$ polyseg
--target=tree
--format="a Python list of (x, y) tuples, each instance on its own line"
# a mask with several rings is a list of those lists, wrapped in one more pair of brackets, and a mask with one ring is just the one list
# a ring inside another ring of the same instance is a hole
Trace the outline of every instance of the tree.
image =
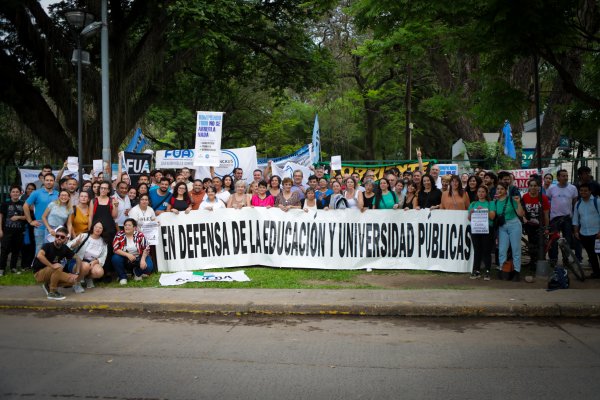
[[(159, 0), (136, 0), (128, 1), (110, 0), (110, 40), (111, 145), (114, 151), (148, 110), (175, 81), (178, 73), (187, 68), (206, 81), (257, 77), (258, 84), (278, 92), (289, 86), (299, 90), (311, 87), (328, 76), (327, 53), (316, 47), (301, 28), (305, 22), (317, 16), (323, 9), (303, 7), (301, 2), (291, 0), (257, 1), (228, 0), (217, 2), (202, 0), (179, 1)], [(3, 39), (0, 55), (0, 99), (15, 110), (23, 124), (29, 128), (51, 152), (63, 157), (74, 153), (77, 121), (75, 94), (75, 71), (70, 65), (72, 47), (66, 25), (59, 16), (60, 12), (75, 5), (73, 1), (62, 1), (54, 6), (49, 16), (36, 0), (8, 0), (0, 3)], [(87, 47), (91, 54), (92, 67), (85, 72), (83, 89), (85, 105), (84, 142), (84, 162), (100, 154), (100, 98), (99, 47), (97, 41), (90, 41)], [(77, 3), (99, 16), (100, 1), (85, 0)], [(219, 68), (224, 72), (214, 78), (209, 75)], [(225, 72), (237, 74), (227, 76)]]

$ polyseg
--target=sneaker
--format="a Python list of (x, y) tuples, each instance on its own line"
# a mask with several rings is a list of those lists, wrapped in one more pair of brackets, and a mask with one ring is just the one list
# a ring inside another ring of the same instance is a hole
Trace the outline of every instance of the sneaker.
[(484, 281), (490, 281), (491, 279), (489, 270), (486, 270), (484, 274)]
[(21, 270), (20, 270), (16, 268), (12, 268), (12, 273), (19, 275), (21, 274)]
[(62, 300), (66, 299), (66, 297), (57, 291), (53, 292), (49, 292), (47, 296), (47, 299), (50, 300)]
[(470, 279), (478, 279), (482, 276), (481, 275), (480, 271), (475, 271), (470, 275)]
[(120, 279), (119, 284), (122, 285), (127, 285), (127, 279)]
[(519, 282), (520, 280), (520, 273), (518, 271), (514, 271), (513, 273), (512, 280), (514, 282)]
[(143, 278), (140, 274), (140, 276), (135, 275), (135, 274), (134, 272), (133, 277), (134, 281), (142, 281), (143, 279)]
[(49, 287), (47, 283), (45, 283), (41, 286), (44, 291), (46, 295), (48, 295), (50, 291)]
[(85, 280), (85, 284), (87, 289), (90, 289), (95, 287), (94, 282), (92, 278), (86, 278)]
[(4, 275), (4, 270), (0, 270), (0, 277)]
[(143, 278), (147, 278), (151, 275), (144, 273), (140, 276)]
[(78, 284), (73, 285), (73, 290), (75, 293), (80, 294), (85, 292), (85, 290), (80, 283), (76, 283)]

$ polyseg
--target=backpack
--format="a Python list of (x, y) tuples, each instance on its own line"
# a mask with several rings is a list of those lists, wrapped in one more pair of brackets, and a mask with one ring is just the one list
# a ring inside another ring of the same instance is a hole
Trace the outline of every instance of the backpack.
[(559, 289), (565, 289), (569, 288), (569, 283), (570, 283), (567, 270), (561, 267), (556, 267), (548, 282), (548, 287), (547, 291), (551, 291)]
[[(593, 196), (592, 197), (593, 201), (595, 209), (596, 209), (597, 213), (599, 213), (600, 215), (600, 212), (598, 208), (597, 199), (597, 197)], [(579, 209), (579, 208), (582, 201), (581, 197), (577, 202), (576, 205), (576, 209), (578, 213)]]
[(346, 199), (342, 196), (339, 196), (335, 201), (334, 205), (334, 209), (344, 209), (348, 208), (348, 203)]

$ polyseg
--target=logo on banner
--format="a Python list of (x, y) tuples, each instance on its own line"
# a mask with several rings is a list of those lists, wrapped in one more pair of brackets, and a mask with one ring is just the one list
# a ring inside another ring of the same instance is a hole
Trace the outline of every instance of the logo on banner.
[(221, 150), (221, 155), (219, 168), (228, 169), (226, 170), (231, 170), (228, 174), (232, 172), (234, 168), (240, 167), (239, 166), (239, 160), (237, 156), (234, 152), (227, 150)]
[(174, 159), (181, 158), (193, 158), (194, 154), (193, 150), (186, 149), (188, 150), (167, 150), (166, 149), (164, 158), (176, 158)]

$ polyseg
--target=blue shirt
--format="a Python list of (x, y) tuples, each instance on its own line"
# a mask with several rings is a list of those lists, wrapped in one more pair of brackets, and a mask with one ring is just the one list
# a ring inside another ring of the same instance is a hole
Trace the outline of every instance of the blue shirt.
[(149, 192), (148, 192), (152, 209), (156, 211), (164, 211), (167, 209), (167, 205), (172, 195), (170, 191), (165, 195), (160, 195), (158, 192), (159, 186), (154, 186), (149, 189)]
[(57, 190), (52, 189), (49, 193), (45, 188), (41, 188), (32, 192), (28, 199), (27, 198), (26, 204), (30, 206), (34, 206), (34, 219), (41, 221), (44, 213), (47, 207), (52, 201), (56, 201), (58, 199), (59, 193)]
[[(579, 231), (581, 235), (588, 236), (596, 235), (600, 230), (600, 214), (595, 205), (594, 204), (594, 198), (590, 197), (587, 201), (581, 200), (576, 203), (573, 214), (573, 226), (581, 226)], [(600, 211), (600, 200), (596, 199), (596, 205)]]

